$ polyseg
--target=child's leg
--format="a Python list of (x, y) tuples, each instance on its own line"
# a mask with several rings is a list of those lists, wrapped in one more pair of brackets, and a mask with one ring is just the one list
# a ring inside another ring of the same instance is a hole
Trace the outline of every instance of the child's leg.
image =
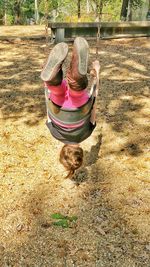
[(74, 42), (73, 49), (72, 57), (70, 67), (67, 72), (67, 80), (69, 88), (69, 99), (73, 106), (79, 107), (86, 103), (88, 101), (89, 97), (89, 96), (86, 89), (88, 85), (87, 72), (89, 47), (87, 42), (84, 38), (80, 37), (77, 37)]
[(70, 65), (70, 67), (67, 72), (67, 79), (69, 87), (69, 88), (76, 91), (80, 91), (85, 89), (88, 85), (87, 73), (88, 63), (89, 51), (89, 47), (87, 42), (84, 38), (80, 37), (77, 37), (74, 42), (73, 49), (72, 57)]
[(61, 83), (63, 74), (62, 71), (62, 65), (64, 61), (67, 56), (68, 52), (68, 45), (62, 42), (62, 43), (57, 44), (51, 51), (48, 58), (46, 63), (41, 73), (41, 79), (46, 82), (49, 82), (49, 84), (54, 85), (62, 84)]
[(62, 105), (64, 101), (65, 97), (66, 87), (65, 83), (63, 80), (62, 64), (67, 56), (68, 52), (68, 45), (62, 42), (62, 43), (57, 44), (51, 51), (48, 58), (46, 63), (41, 73), (41, 78), (44, 82), (46, 88), (47, 87), (50, 92), (50, 99), (55, 103), (59, 105)]
[(79, 107), (85, 104), (89, 99), (89, 95), (86, 89), (79, 91), (77, 91), (70, 89), (69, 90), (68, 96), (70, 104), (71, 105), (74, 107)]
[(44, 85), (45, 83), (45, 87), (47, 87), (50, 93), (49, 97), (50, 97), (51, 100), (55, 103), (60, 106), (62, 106), (65, 100), (66, 90), (67, 89), (66, 82), (65, 80), (62, 80), (61, 84), (56, 86), (54, 85), (50, 85), (49, 82), (45, 82)]

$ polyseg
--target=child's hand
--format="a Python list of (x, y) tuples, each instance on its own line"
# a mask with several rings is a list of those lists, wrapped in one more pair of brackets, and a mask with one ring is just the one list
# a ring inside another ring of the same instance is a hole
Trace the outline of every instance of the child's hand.
[(99, 78), (100, 64), (98, 60), (95, 60), (92, 64), (92, 69), (90, 73), (92, 76), (99, 79)]
[(91, 96), (92, 94), (96, 97), (97, 97), (99, 88), (99, 76), (100, 68), (100, 64), (98, 60), (96, 60), (92, 63), (92, 67), (93, 67), (90, 73), (91, 75), (92, 77), (93, 75), (93, 84), (97, 85), (96, 86), (96, 88), (94, 92), (93, 94), (93, 88), (95, 87), (92, 87), (91, 92)]

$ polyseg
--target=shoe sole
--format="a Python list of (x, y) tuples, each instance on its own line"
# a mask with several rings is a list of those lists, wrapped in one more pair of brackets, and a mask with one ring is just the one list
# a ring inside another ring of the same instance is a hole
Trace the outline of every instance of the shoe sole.
[(87, 42), (84, 38), (80, 37), (77, 37), (74, 42), (74, 45), (76, 49), (79, 60), (78, 65), (78, 70), (81, 75), (86, 75), (87, 73), (88, 66), (89, 52), (89, 46)]
[(43, 69), (41, 73), (41, 79), (44, 81), (49, 81), (53, 78), (53, 74), (57, 69), (59, 65), (61, 65), (67, 56), (68, 52), (68, 46), (67, 44), (62, 42), (62, 43), (57, 44), (51, 51), (46, 64)]

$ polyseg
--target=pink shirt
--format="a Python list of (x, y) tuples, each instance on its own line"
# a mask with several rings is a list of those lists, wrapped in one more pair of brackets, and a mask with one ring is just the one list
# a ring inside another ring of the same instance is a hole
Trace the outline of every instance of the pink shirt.
[(55, 86), (47, 85), (47, 83), (45, 84), (46, 86), (50, 91), (49, 97), (53, 102), (62, 107), (65, 108), (71, 109), (79, 107), (85, 104), (89, 99), (89, 95), (86, 89), (85, 89), (81, 91), (76, 91), (69, 89), (67, 84), (66, 80), (63, 80), (61, 84), (62, 85)]

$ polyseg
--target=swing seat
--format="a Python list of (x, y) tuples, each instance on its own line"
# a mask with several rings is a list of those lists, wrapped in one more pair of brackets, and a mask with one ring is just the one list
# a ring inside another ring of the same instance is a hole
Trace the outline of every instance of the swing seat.
[(83, 123), (89, 119), (91, 115), (91, 111), (93, 107), (95, 99), (92, 94), (91, 96), (86, 104), (85, 104), (78, 108), (70, 109), (64, 108), (56, 104), (49, 99), (49, 93), (47, 88), (45, 88), (45, 93), (46, 103), (48, 114), (51, 119), (63, 124), (68, 125), (73, 124), (71, 125), (75, 124), (75, 125), (79, 123), (79, 124), (83, 122)]

